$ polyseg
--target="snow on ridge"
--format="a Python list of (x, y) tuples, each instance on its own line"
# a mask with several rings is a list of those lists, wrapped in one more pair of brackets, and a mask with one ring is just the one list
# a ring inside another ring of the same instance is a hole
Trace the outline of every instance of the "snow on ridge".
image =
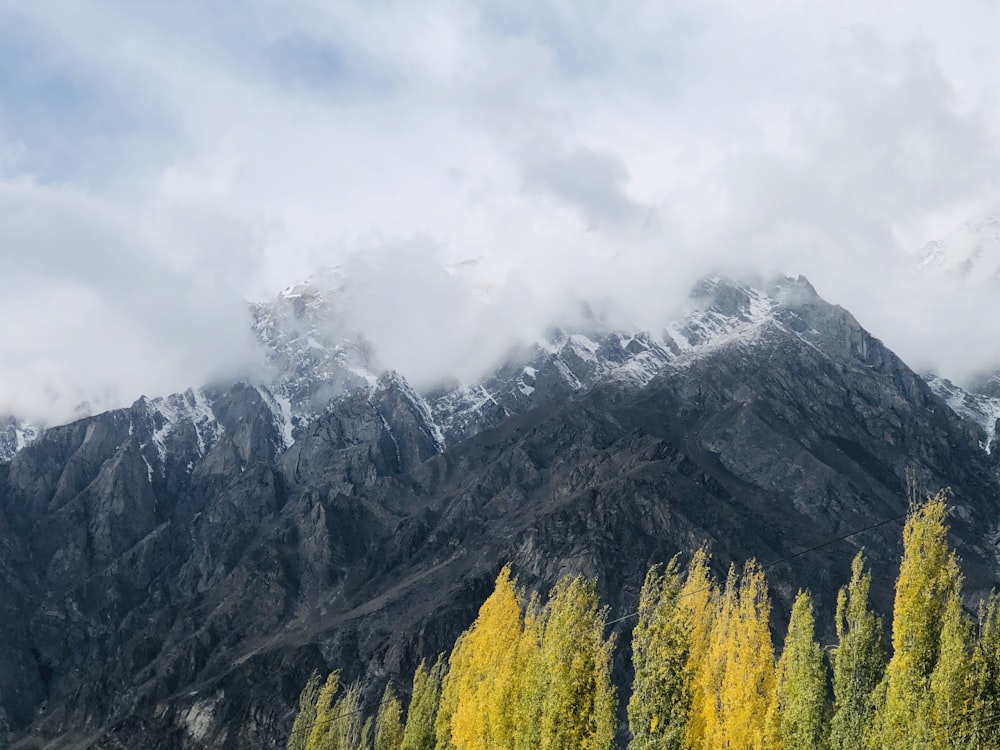
[(523, 368), (521, 373), (516, 382), (516, 386), (521, 393), (526, 397), (530, 397), (536, 389), (535, 385), (538, 369), (529, 365)]
[(641, 387), (646, 385), (669, 366), (670, 362), (652, 350), (647, 350), (636, 355), (614, 370), (609, 377), (617, 381), (632, 384)]
[(403, 376), (394, 371), (390, 371), (385, 377), (399, 388), (417, 411), (435, 445), (436, 450), (440, 453), (446, 451), (446, 439), (443, 431), (434, 416), (433, 411), (427, 400), (413, 389)]
[(26, 423), (18, 423), (14, 430), (16, 444), (15, 447), (15, 452), (19, 451), (31, 444), (41, 435), (42, 429), (32, 424)]
[(724, 286), (736, 294), (745, 296), (747, 302), (731, 312), (719, 309), (713, 296), (708, 298), (713, 303), (706, 307), (699, 306), (664, 327), (666, 332), (681, 352), (675, 365), (683, 366), (706, 354), (735, 343), (753, 344), (764, 330), (774, 323), (774, 311), (782, 303), (752, 287), (727, 283), (717, 279), (707, 281), (712, 292), (717, 292)]
[[(265, 380), (272, 397), (287, 398), (293, 429), (311, 420), (341, 397), (358, 388), (374, 388), (383, 369), (374, 362), (370, 343), (357, 331), (352, 328), (348, 311), (351, 288), (340, 269), (332, 267), (315, 274), (304, 282), (287, 288), (270, 301), (251, 304), (252, 328), (263, 351), (270, 373)], [(284, 435), (290, 417), (281, 410), (287, 408), (278, 402), (276, 412)], [(285, 443), (290, 444), (286, 434)]]
[(41, 425), (21, 421), (15, 418), (8, 418), (5, 425), (0, 420), (0, 463), (9, 463), (17, 453), (37, 440), (45, 430)]
[(147, 413), (153, 421), (153, 428), (148, 442), (141, 444), (142, 449), (152, 444), (161, 467), (164, 467), (169, 450), (168, 441), (178, 425), (185, 423), (190, 424), (194, 431), (196, 448), (199, 456), (204, 456), (217, 441), (223, 432), (223, 428), (216, 417), (210, 401), (201, 389), (188, 389), (182, 393), (151, 399), (143, 398)]
[(274, 425), (282, 439), (282, 449), (288, 449), (294, 442), (294, 426), (292, 406), (289, 397), (277, 389), (273, 390), (261, 384), (253, 384), (255, 389), (271, 412)]
[(586, 336), (581, 334), (573, 334), (569, 336), (567, 344), (576, 355), (587, 361), (594, 362), (598, 362), (597, 352), (601, 346)]
[(954, 413), (963, 418), (973, 421), (983, 429), (987, 439), (980, 444), (987, 454), (991, 454), (997, 442), (997, 423), (1000, 418), (1000, 398), (970, 393), (946, 379), (938, 376), (929, 376), (927, 382), (932, 391), (941, 398)]

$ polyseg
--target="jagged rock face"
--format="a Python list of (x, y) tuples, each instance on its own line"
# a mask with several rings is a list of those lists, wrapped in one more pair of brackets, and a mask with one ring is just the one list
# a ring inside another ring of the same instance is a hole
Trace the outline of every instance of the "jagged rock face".
[(929, 376), (927, 381), (932, 390), (959, 416), (971, 422), (981, 430), (980, 444), (987, 453), (993, 454), (997, 436), (1000, 431), (1000, 396), (992, 395), (988, 387), (978, 392), (964, 390), (946, 379), (935, 376)]
[(0, 464), (9, 462), (18, 451), (35, 440), (41, 432), (41, 428), (11, 416), (0, 418)]
[[(647, 566), (709, 541), (719, 567), (754, 556), (766, 563), (906, 510), (905, 467), (914, 466), (922, 489), (952, 486), (955, 504), (954, 533), (970, 587), (981, 592), (997, 582), (996, 533), (1000, 510), (996, 465), (981, 445), (984, 436), (842, 309), (821, 301), (804, 280), (785, 279), (762, 289), (712, 279), (699, 287), (688, 314), (661, 332), (556, 331), (549, 342), (525, 350), (476, 386), (419, 396), (394, 372), (343, 396), (288, 443), (286, 414), (270, 389), (241, 385), (149, 401), (49, 431), (0, 469), (0, 586), (10, 594), (0, 605), (0, 730), (27, 748), (34, 738), (54, 738), (55, 746), (196, 748), (278, 747), (289, 729), (298, 691), (312, 669), (340, 668), (376, 693), (390, 676), (403, 688), (418, 659), (444, 651), (474, 616), (500, 566), (509, 560), (527, 585), (545, 587), (567, 572), (598, 576), (605, 601), (619, 614), (633, 609)], [(800, 585), (813, 589), (829, 631), (836, 588), (847, 580), (851, 556), (865, 545), (875, 570), (875, 598), (887, 610), (899, 551), (899, 524), (889, 524), (768, 570), (779, 611), (787, 608)]]
[(284, 414), (289, 426), (289, 438), (295, 438), (317, 416), (323, 413), (332, 401), (347, 391), (374, 384), (382, 369), (376, 362), (370, 345), (361, 333), (351, 329), (344, 311), (349, 308), (351, 287), (337, 270), (331, 270), (302, 284), (290, 287), (282, 292), (271, 303), (256, 303), (251, 306), (252, 328), (265, 353), (270, 371), (270, 390)]

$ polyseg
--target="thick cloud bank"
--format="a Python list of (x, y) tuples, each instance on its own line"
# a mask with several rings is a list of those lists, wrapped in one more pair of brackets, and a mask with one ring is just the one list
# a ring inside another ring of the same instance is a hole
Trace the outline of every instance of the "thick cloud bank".
[(109, 2), (6, 3), (0, 4), (0, 411), (49, 420), (67, 419), (82, 400), (99, 409), (254, 368), (246, 322), (246, 301), (264, 298), (324, 266), (341, 265), (367, 280), (356, 311), (387, 361), (425, 380), (447, 372), (466, 376), (512, 341), (535, 332), (584, 297), (636, 325), (657, 328), (697, 277), (708, 272), (803, 273), (912, 363), (960, 378), (1000, 359), (995, 333), (1000, 301), (991, 282), (917, 270), (920, 248), (1000, 206), (998, 151), (1000, 51), (993, 40), (1000, 12), (994, 3), (850, 2), (824, 7), (798, 2), (561, 3), (371, 3), (257, 0), (230, 14), (187, 0), (165, 6)]

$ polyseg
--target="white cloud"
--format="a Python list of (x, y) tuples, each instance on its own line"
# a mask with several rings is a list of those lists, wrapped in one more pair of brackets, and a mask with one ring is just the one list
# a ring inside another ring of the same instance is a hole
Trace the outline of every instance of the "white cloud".
[[(999, 11), (990, 3), (844, 3), (820, 7), (792, 0), (683, 2), (375, 3), (256, 0), (231, 16), (188, 1), (170, 9), (93, 1), (0, 5), (0, 21), (15, 19), (30, 60), (0, 66), (0, 313), (19, 324), (0, 330), (0, 408), (57, 418), (78, 398), (102, 396), (107, 404), (190, 384), (246, 360), (243, 336), (244, 298), (264, 296), (324, 266), (359, 254), (378, 270), (383, 296), (363, 303), (386, 358), (424, 378), (437, 369), (464, 372), (575, 296), (620, 299), (632, 320), (655, 326), (701, 272), (737, 267), (803, 273), (913, 362), (935, 364), (935, 353), (969, 371), (993, 353), (961, 327), (965, 308), (927, 305), (914, 315), (908, 254), (967, 216), (997, 204), (999, 53), (992, 37)], [(470, 299), (437, 265), (477, 256), (501, 282), (492, 311), (468, 314)], [(17, 77), (29, 69), (37, 80), (63, 82), (50, 102)], [(74, 168), (59, 172), (55, 141), (73, 152)], [(984, 298), (977, 309), (995, 320), (1000, 303)], [(113, 141), (98, 137), (113, 122)]]

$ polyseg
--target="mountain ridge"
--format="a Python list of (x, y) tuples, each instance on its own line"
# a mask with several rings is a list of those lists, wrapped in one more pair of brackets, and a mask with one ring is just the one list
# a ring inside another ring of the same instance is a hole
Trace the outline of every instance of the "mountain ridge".
[[(928, 491), (949, 484), (955, 491), (954, 541), (967, 564), (970, 590), (982, 593), (998, 580), (996, 533), (1000, 506), (997, 457), (984, 450), (982, 427), (955, 414), (933, 389), (842, 308), (823, 301), (805, 280), (786, 279), (769, 292), (715, 278), (700, 285), (685, 323), (645, 340), (599, 329), (554, 331), (553, 343), (530, 350), (498, 374), (483, 421), (449, 433), (435, 416), (435, 394), (418, 395), (401, 375), (388, 371), (335, 399), (288, 444), (289, 414), (263, 385), (242, 383), (151, 401), (47, 431), (0, 469), (0, 583), (15, 594), (0, 629), (0, 717), (17, 745), (124, 747), (152, 736), (165, 748), (270, 747), (288, 730), (298, 689), (312, 669), (342, 667), (373, 693), (441, 650), (472, 618), (502, 563), (512, 562), (529, 587), (545, 586), (566, 572), (598, 577), (604, 599), (615, 612), (630, 611), (647, 566), (709, 541), (721, 566), (753, 556), (769, 562), (906, 511), (906, 467)], [(774, 568), (776, 608), (787, 608), (799, 585), (815, 590), (820, 611), (828, 611), (858, 546), (869, 546), (877, 602), (885, 609), (899, 530), (886, 527), (826, 547), (796, 565)]]

